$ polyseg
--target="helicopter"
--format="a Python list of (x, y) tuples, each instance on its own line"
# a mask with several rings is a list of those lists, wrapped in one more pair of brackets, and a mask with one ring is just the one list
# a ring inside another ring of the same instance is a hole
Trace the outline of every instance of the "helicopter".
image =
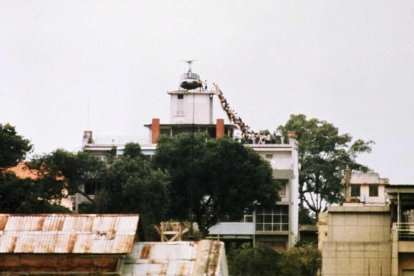
[(188, 60), (184, 61), (189, 65), (189, 68), (187, 73), (182, 74), (180, 82), (180, 87), (186, 90), (192, 90), (197, 88), (201, 88), (203, 84), (198, 74), (192, 72), (191, 67), (193, 60)]

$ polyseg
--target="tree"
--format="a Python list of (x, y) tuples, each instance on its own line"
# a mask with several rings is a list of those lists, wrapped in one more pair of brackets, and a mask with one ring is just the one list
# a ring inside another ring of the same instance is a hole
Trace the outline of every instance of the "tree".
[(316, 219), (320, 212), (325, 210), (331, 203), (338, 203), (342, 201), (342, 186), (341, 181), (343, 178), (345, 170), (355, 170), (366, 171), (367, 167), (358, 163), (356, 160), (357, 156), (362, 153), (369, 153), (371, 150), (372, 141), (357, 140), (352, 143), (352, 136), (348, 134), (339, 134), (338, 130), (333, 124), (313, 118), (308, 120), (304, 114), (292, 115), (285, 125), (278, 128), (284, 137), (287, 137), (288, 131), (295, 131), (298, 135), (300, 172), (299, 181), (300, 208), (306, 207), (316, 214)]
[(281, 254), (281, 258), (279, 263), (280, 271), (280, 275), (287, 276), (316, 276), (318, 271), (321, 267), (321, 253), (314, 245), (306, 244), (301, 246), (290, 248), (285, 251)]
[(100, 175), (105, 166), (103, 162), (99, 160), (94, 156), (89, 153), (84, 152), (72, 153), (62, 149), (59, 149), (46, 155), (34, 158), (30, 164), (31, 168), (36, 169), (39, 173), (39, 177), (44, 185), (48, 184), (50, 188), (60, 189), (60, 194), (62, 194), (62, 189), (67, 189), (67, 195), (73, 195), (77, 193), (82, 195), (92, 203), (94, 200), (85, 189), (86, 186), (94, 187), (99, 185), (99, 181)]
[(255, 276), (253, 275), (272, 276), (281, 275), (279, 263), (280, 259), (280, 254), (273, 250), (271, 246), (267, 244), (263, 243), (259, 243), (252, 247), (243, 247), (234, 250), (230, 252), (229, 257), (229, 271), (230, 275), (238, 275)]
[(10, 167), (16, 165), (18, 162), (23, 160), (26, 155), (32, 148), (30, 141), (17, 134), (15, 127), (8, 124), (0, 124), (0, 168)]
[(138, 157), (143, 157), (143, 156), (140, 145), (137, 143), (127, 143), (125, 146), (123, 155), (127, 157), (135, 158)]
[(156, 166), (168, 172), (171, 178), (171, 199), (172, 203), (170, 215), (178, 219), (186, 219), (192, 221), (193, 215), (202, 234), (207, 236), (209, 228), (221, 220), (234, 219), (240, 219), (245, 208), (253, 207), (253, 202), (259, 202), (264, 206), (273, 204), (276, 200), (278, 187), (272, 178), (272, 171), (270, 165), (251, 149), (237, 142), (227, 138), (211, 139), (207, 135), (198, 133), (194, 134), (184, 133), (173, 138), (161, 137), (158, 143), (156, 153), (153, 159)]
[(49, 182), (50, 178), (44, 179), (32, 179), (28, 178), (24, 179), (19, 179), (13, 172), (3, 169), (15, 165), (24, 159), (26, 155), (32, 148), (30, 141), (17, 134), (14, 127), (8, 124), (4, 125), (0, 124), (0, 211), (7, 213), (40, 213), (63, 212), (67, 212), (68, 210), (55, 204), (61, 193), (57, 186)]
[(132, 151), (125, 150), (124, 155), (116, 159), (105, 169), (100, 178), (101, 185), (95, 199), (96, 212), (101, 213), (139, 213), (147, 239), (151, 236), (153, 237), (153, 225), (165, 219), (170, 206), (169, 195), (169, 180), (166, 174), (160, 170), (152, 168), (151, 163), (136, 152), (137, 146), (131, 144), (125, 149), (132, 149)]

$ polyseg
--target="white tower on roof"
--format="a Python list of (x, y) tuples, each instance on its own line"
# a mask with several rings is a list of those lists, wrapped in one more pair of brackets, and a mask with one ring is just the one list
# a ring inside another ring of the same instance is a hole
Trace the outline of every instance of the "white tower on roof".
[(178, 90), (168, 92), (171, 96), (171, 118), (170, 120), (172, 124), (213, 124), (213, 98), (214, 94), (213, 90), (208, 91), (207, 83), (202, 81), (201, 80), (198, 74), (192, 72), (191, 66), (192, 62), (191, 60), (187, 61), (189, 66), (188, 71), (181, 76), (180, 85)]

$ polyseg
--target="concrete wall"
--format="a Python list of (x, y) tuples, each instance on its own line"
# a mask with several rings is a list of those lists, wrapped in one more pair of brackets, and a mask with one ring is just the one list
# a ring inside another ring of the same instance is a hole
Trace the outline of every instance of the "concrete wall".
[(364, 275), (391, 275), (391, 242), (339, 242), (329, 241), (324, 243), (322, 253), (322, 275), (353, 275), (357, 276)]
[[(386, 200), (385, 185), (383, 184), (352, 184), (349, 186), (356, 185), (360, 185), (360, 196), (355, 198), (357, 198), (362, 202), (366, 204), (382, 205), (386, 204)], [(378, 196), (369, 196), (369, 186), (372, 185), (378, 185)], [(348, 191), (348, 192), (350, 196), (350, 187)]]
[[(171, 98), (171, 123), (174, 124), (213, 124), (213, 94), (204, 92), (170, 92)], [(180, 95), (182, 95), (182, 99), (177, 98)]]
[(322, 275), (330, 276), (337, 275), (391, 275), (391, 258), (392, 248), (389, 206), (336, 206), (328, 208), (327, 215), (321, 217), (326, 219), (326, 224), (320, 222), (321, 232), (326, 230), (325, 240), (321, 242), (320, 246), (322, 250)]

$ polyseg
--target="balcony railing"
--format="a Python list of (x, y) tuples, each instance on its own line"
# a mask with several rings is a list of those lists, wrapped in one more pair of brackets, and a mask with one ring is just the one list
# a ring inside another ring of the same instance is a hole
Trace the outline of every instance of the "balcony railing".
[(98, 144), (121, 145), (132, 142), (135, 143), (139, 143), (140, 145), (149, 144), (150, 144), (148, 136), (97, 136), (92, 140), (94, 140), (94, 144)]
[(414, 241), (414, 222), (401, 222), (399, 223), (395, 223), (394, 226), (395, 228), (398, 232), (398, 239), (401, 241)]

